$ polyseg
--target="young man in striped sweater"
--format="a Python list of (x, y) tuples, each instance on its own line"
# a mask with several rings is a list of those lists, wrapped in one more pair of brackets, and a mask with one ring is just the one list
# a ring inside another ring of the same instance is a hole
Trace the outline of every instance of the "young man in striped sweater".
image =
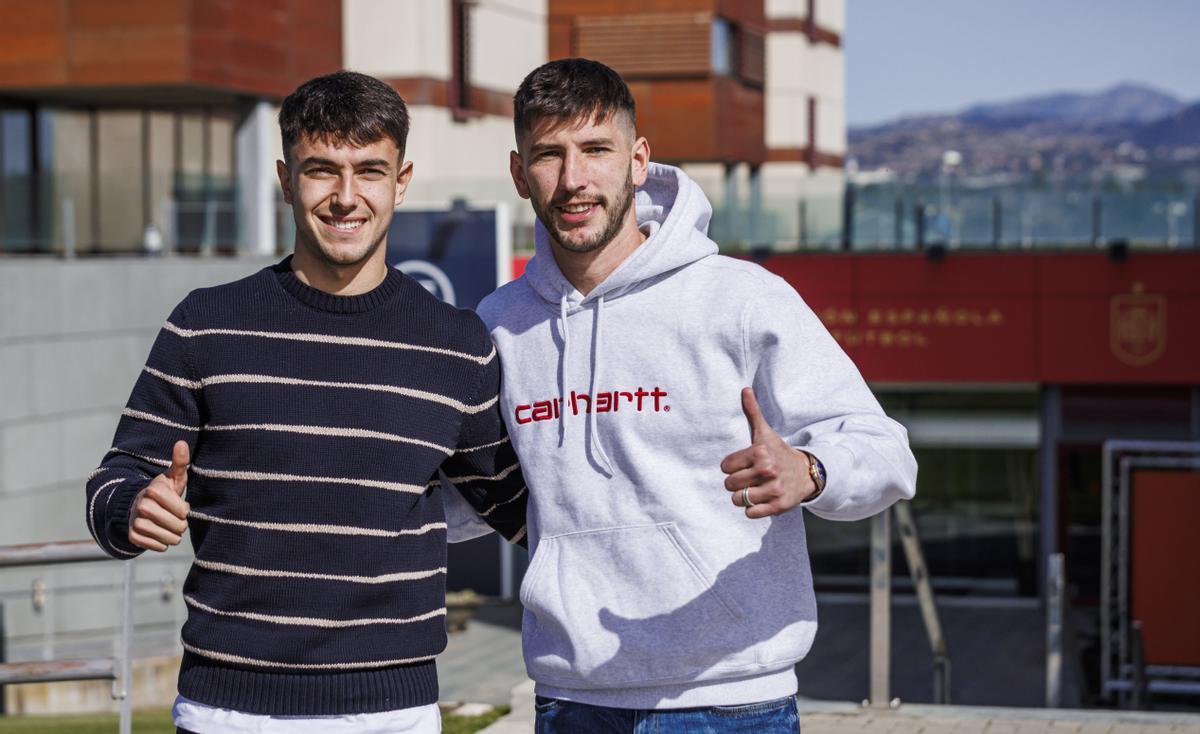
[(164, 551), (190, 530), (196, 557), (183, 588), (187, 610), (175, 721), (182, 731), (439, 732), (435, 657), (446, 646), (444, 590), (447, 528), (435, 473), (441, 468), (476, 511), (513, 543), (523, 540), (526, 490), (498, 411), (499, 363), (487, 330), (475, 314), (450, 308), (386, 263), (386, 238), (393, 209), (401, 203), (413, 169), (403, 156), (409, 121), (404, 102), (387, 84), (360, 74), (341, 72), (306, 82), (283, 102), (280, 117), (286, 161), (277, 163), (280, 181), (296, 222), (295, 255), (244, 280), (190, 293), (173, 311), (159, 334), (118, 426), (112, 448), (87, 483), (87, 523), (99, 545), (116, 558), (131, 558), (146, 550)]

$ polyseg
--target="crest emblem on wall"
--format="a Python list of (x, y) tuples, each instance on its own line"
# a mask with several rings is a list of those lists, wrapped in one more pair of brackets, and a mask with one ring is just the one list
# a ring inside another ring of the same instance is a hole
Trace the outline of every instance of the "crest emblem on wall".
[(1110, 302), (1110, 348), (1115, 357), (1125, 364), (1137, 367), (1145, 366), (1157, 360), (1165, 352), (1167, 335), (1167, 302), (1164, 296), (1146, 294), (1142, 283), (1136, 282), (1132, 293), (1113, 296)]

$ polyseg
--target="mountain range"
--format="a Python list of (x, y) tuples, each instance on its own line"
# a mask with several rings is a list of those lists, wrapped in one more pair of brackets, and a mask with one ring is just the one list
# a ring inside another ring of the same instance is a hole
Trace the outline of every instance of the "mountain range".
[(953, 167), (956, 175), (993, 181), (1053, 177), (1060, 179), (1111, 181), (1125, 186), (1144, 181), (1200, 185), (1200, 102), (1187, 103), (1174, 96), (1143, 84), (1126, 83), (1095, 93), (1057, 93), (994, 103), (980, 103), (954, 113), (918, 115), (849, 130), (849, 156), (852, 170), (888, 171), (903, 181), (935, 180), (943, 171), (943, 154), (950, 149), (961, 153), (961, 162)]

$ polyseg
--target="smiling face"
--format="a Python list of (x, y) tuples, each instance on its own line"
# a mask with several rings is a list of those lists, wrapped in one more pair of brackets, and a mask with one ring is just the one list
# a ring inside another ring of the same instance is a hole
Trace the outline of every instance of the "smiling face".
[(315, 140), (306, 136), (299, 139), (289, 152), (288, 163), (276, 162), (285, 201), (291, 205), (296, 226), (296, 249), (298, 257), (309, 258), (336, 269), (358, 266), (374, 257), (385, 257), (384, 245), (394, 209), (401, 203), (412, 174), (412, 162), (401, 163), (398, 146), (388, 136), (360, 147), (348, 142)]
[(602, 120), (589, 116), (587, 120), (561, 122), (547, 119), (524, 134), (519, 141), (519, 150), (510, 155), (510, 168), (518, 193), (528, 199), (554, 243), (569, 252), (588, 253), (602, 249), (619, 236), (637, 237), (637, 222), (632, 207), (634, 189), (645, 181), (649, 156), (648, 146), (644, 138), (637, 138), (631, 123), (623, 113), (615, 113)]

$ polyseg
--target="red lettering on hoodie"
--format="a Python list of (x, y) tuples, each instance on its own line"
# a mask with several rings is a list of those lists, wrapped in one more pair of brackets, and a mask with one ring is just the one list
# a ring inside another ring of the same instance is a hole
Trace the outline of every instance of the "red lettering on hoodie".
[(617, 390), (598, 392), (594, 394), (572, 391), (567, 398), (556, 397), (517, 405), (514, 410), (514, 418), (519, 425), (550, 420), (560, 419), (565, 415), (577, 415), (590, 413), (593, 409), (597, 413), (616, 412), (620, 410), (624, 401), (626, 411), (654, 413), (670, 412), (670, 407), (665, 401), (669, 393), (657, 386), (648, 391), (642, 385), (632, 390)]

